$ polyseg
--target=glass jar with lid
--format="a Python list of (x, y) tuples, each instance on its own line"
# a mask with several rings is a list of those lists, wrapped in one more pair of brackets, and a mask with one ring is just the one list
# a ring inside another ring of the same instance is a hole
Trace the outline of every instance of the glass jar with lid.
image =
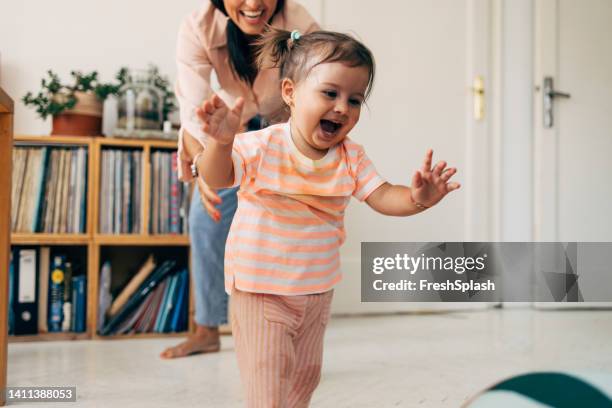
[(128, 76), (127, 81), (123, 87), (119, 90), (118, 101), (118, 108), (117, 125), (114, 133), (119, 136), (140, 136), (148, 131), (160, 131), (162, 126), (163, 118), (163, 97), (153, 83), (147, 70), (136, 70), (133, 75)]

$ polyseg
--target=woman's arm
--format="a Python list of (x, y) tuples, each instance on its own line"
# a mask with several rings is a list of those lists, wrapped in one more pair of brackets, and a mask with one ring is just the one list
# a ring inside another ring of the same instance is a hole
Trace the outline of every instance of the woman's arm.
[(207, 45), (198, 35), (198, 24), (192, 14), (184, 19), (180, 26), (177, 39), (176, 57), (177, 75), (175, 86), (175, 93), (180, 110), (181, 129), (179, 143), (180, 175), (182, 181), (191, 181), (192, 177), (189, 167), (197, 153), (202, 150), (206, 137), (196, 116), (195, 111), (201, 105), (203, 101), (211, 97), (212, 91), (210, 85), (210, 78), (213, 67), (208, 54)]
[(182, 144), (184, 155), (183, 157), (187, 160), (192, 161), (198, 153), (202, 152), (204, 148), (200, 142), (185, 129), (184, 129), (182, 133)]

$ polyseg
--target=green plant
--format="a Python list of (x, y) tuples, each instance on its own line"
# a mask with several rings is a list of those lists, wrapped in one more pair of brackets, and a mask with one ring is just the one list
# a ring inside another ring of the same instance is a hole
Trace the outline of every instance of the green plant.
[(120, 85), (108, 83), (101, 83), (98, 79), (98, 73), (94, 71), (84, 74), (79, 71), (72, 71), (71, 74), (74, 82), (70, 85), (65, 85), (61, 83), (59, 76), (49, 69), (46, 77), (41, 80), (41, 89), (35, 97), (32, 92), (28, 92), (22, 99), (23, 103), (27, 106), (34, 106), (38, 114), (44, 119), (49, 115), (54, 116), (73, 108), (77, 102), (77, 98), (74, 92), (92, 92), (97, 96), (99, 100), (104, 101), (110, 94), (117, 94)]
[[(30, 91), (21, 99), (26, 106), (32, 106), (36, 108), (36, 112), (44, 119), (48, 116), (54, 116), (73, 108), (77, 102), (76, 92), (93, 92), (101, 102), (111, 95), (118, 95), (120, 88), (132, 81), (132, 76), (128, 67), (122, 67), (115, 76), (117, 83), (104, 83), (100, 82), (96, 71), (84, 74), (79, 71), (71, 71), (73, 80), (71, 85), (65, 85), (61, 83), (59, 76), (49, 69), (46, 77), (41, 80), (41, 89), (36, 96)], [(161, 75), (157, 66), (150, 64), (146, 72), (148, 81), (161, 93), (163, 100), (163, 120), (167, 119), (168, 115), (177, 108), (172, 87), (167, 77)]]

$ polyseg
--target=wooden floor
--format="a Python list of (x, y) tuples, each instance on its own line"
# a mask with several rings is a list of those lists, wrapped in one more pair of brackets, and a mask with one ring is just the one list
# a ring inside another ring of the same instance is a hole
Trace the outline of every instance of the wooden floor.
[[(612, 372), (612, 311), (567, 311), (492, 310), (433, 315), (409, 315), (382, 317), (333, 318), (326, 335), (326, 346), (322, 381), (312, 401), (312, 407), (457, 407), (470, 396), (487, 386), (508, 376), (534, 370), (592, 370)], [(224, 336), (222, 352), (171, 361), (160, 360), (157, 355), (164, 347), (175, 343), (178, 339), (145, 339), (118, 341), (82, 341), (9, 344), (8, 387), (53, 385), (77, 386), (77, 403), (53, 404), (53, 407), (242, 407), (241, 391), (231, 336)], [(15, 406), (40, 408), (40, 404), (19, 403)]]

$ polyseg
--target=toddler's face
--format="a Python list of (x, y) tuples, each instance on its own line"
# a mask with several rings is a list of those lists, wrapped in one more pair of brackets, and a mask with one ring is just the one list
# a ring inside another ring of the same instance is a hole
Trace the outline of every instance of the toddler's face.
[(314, 67), (306, 78), (291, 86), (289, 93), (284, 80), (283, 83), (283, 97), (291, 107), (291, 120), (300, 135), (294, 135), (302, 138), (309, 148), (313, 149), (312, 156), (323, 154), (331, 147), (341, 142), (358, 122), (368, 82), (369, 70), (365, 67), (351, 67), (339, 62), (320, 64)]

